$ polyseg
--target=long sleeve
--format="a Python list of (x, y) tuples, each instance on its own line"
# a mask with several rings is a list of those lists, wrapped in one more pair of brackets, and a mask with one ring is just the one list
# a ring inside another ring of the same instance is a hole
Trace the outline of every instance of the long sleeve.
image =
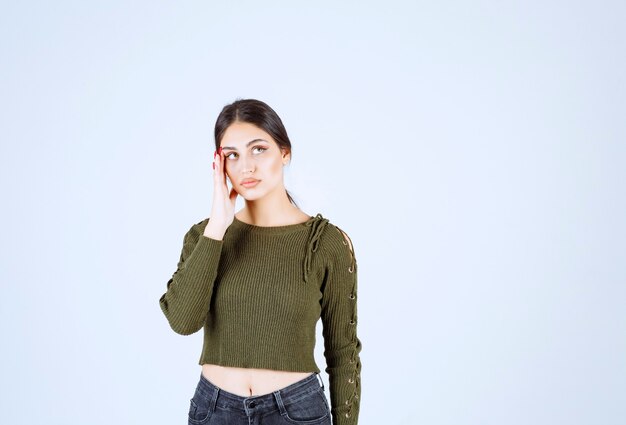
[(192, 226), (185, 235), (181, 254), (176, 270), (171, 278), (167, 283), (167, 290), (159, 299), (160, 306), (172, 329), (177, 333), (184, 335), (193, 334), (202, 328), (208, 313), (223, 244), (223, 240), (216, 240), (203, 235), (205, 220)]
[(361, 391), (360, 377), (361, 367), (360, 354), (362, 346), (357, 334), (357, 277), (356, 260), (351, 242), (346, 233), (334, 225), (326, 230), (331, 233), (328, 239), (329, 260), (323, 285), (323, 291), (321, 316), (323, 324), (324, 350), (327, 366), (325, 370), (329, 375), (331, 406), (333, 425), (356, 425), (358, 421)]

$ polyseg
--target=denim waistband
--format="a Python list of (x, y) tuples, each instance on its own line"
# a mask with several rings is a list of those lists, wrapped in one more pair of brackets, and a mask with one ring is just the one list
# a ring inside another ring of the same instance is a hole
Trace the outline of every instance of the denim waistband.
[(210, 381), (201, 373), (197, 389), (201, 393), (209, 400), (223, 408), (242, 411), (245, 414), (250, 414), (252, 410), (256, 411), (263, 410), (275, 410), (277, 405), (288, 404), (296, 401), (306, 394), (324, 388), (323, 382), (318, 373), (314, 372), (303, 379), (271, 393), (261, 395), (244, 397), (228, 392), (217, 386)]

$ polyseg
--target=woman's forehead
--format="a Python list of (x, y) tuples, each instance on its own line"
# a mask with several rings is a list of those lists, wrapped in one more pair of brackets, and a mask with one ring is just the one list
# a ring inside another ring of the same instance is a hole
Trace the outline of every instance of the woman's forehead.
[(252, 143), (257, 142), (276, 143), (269, 134), (260, 128), (252, 124), (248, 123), (235, 122), (228, 127), (223, 136), (220, 145), (224, 149), (230, 148), (234, 149), (239, 148), (239, 149), (248, 147)]

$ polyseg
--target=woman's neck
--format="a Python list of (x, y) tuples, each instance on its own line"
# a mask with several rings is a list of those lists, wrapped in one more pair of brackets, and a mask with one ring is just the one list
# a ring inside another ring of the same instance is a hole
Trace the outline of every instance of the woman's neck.
[(261, 199), (250, 201), (246, 200), (244, 208), (237, 212), (237, 218), (245, 223), (252, 224), (258, 226), (278, 226), (292, 224), (296, 224), (307, 220), (310, 217), (290, 202), (284, 190), (281, 196), (273, 197), (267, 196)]

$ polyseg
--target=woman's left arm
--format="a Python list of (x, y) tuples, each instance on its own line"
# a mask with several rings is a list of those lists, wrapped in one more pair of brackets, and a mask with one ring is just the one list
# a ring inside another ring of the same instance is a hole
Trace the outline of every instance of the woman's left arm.
[(332, 233), (327, 239), (328, 243), (327, 251), (329, 259), (322, 290), (323, 294), (321, 315), (323, 324), (324, 350), (327, 366), (325, 370), (329, 375), (331, 408), (334, 425), (356, 425), (358, 421), (361, 391), (360, 375), (361, 369), (360, 354), (362, 345), (357, 335), (357, 274), (356, 259), (351, 241), (347, 234), (337, 227), (332, 225), (325, 230)]

